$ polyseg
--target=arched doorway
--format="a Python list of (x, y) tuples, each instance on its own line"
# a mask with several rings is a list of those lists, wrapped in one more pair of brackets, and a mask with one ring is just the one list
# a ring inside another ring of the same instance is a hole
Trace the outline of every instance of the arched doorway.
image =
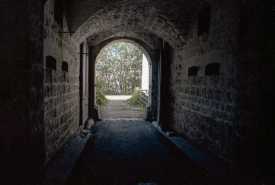
[(97, 95), (97, 106), (99, 107), (100, 117), (103, 119), (127, 119), (140, 118), (144, 119), (147, 108), (149, 109), (151, 104), (148, 100), (150, 92), (149, 78), (150, 74), (149, 69), (151, 59), (146, 57), (147, 53), (146, 54), (139, 48), (142, 48), (133, 42), (117, 40), (119, 41), (114, 41), (102, 48), (96, 59), (96, 85), (95, 87)]
[[(90, 71), (89, 82), (90, 80), (89, 87), (90, 87), (89, 94), (90, 98), (89, 99), (89, 108), (90, 117), (96, 120), (100, 120), (99, 108), (96, 102), (96, 61), (98, 56), (103, 49), (112, 44), (120, 42), (125, 42), (133, 44), (136, 46), (143, 52), (144, 56), (148, 62), (149, 72), (149, 79), (148, 98), (148, 102), (146, 106), (146, 120), (155, 120), (156, 118), (157, 110), (156, 112), (157, 106), (157, 98), (156, 100), (157, 92), (157, 79), (153, 80), (154, 73), (156, 79), (157, 69), (157, 63), (158, 57), (157, 50), (152, 49), (151, 47), (140, 41), (132, 39), (128, 39), (122, 38), (124, 39), (114, 39), (102, 42), (96, 46), (90, 46), (89, 51), (89, 61), (90, 59), (89, 66)], [(151, 55), (152, 57), (153, 55), (153, 61), (152, 59)]]

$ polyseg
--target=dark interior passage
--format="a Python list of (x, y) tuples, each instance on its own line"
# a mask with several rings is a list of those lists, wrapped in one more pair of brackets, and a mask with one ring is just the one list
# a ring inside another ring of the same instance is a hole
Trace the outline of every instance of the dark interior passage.
[[(0, 5), (2, 26), (0, 43), (0, 184), (44, 184), (47, 166), (64, 146), (78, 134), (83, 134), (86, 125), (100, 120), (97, 98), (96, 64), (98, 55), (107, 45), (118, 42), (128, 42), (137, 45), (148, 60), (149, 76), (148, 103), (145, 108), (146, 120), (156, 122), (163, 131), (170, 131), (183, 138), (207, 155), (226, 165), (229, 170), (228, 175), (232, 179), (250, 179), (250, 183), (245, 182), (240, 184), (274, 184), (275, 170), (275, 118), (274, 114), (275, 104), (275, 47), (275, 1), (267, 0), (103, 0), (4, 0)], [(165, 150), (156, 138), (156, 133), (149, 134), (147, 124), (132, 122), (126, 125), (114, 127), (124, 122), (98, 122), (97, 131), (88, 145), (84, 153), (74, 174), (86, 169), (88, 174), (81, 173), (78, 178), (83, 179), (83, 183), (98, 182), (102, 179), (115, 183), (131, 183), (148, 182), (165, 183), (164, 179), (176, 183), (182, 180), (179, 184), (207, 184), (205, 176), (197, 174), (195, 167), (178, 162), (172, 153)], [(118, 117), (128, 117), (128, 111), (120, 107), (122, 115), (114, 114)], [(78, 180), (72, 177), (72, 183), (79, 184)], [(129, 145), (129, 149), (124, 151), (124, 144)], [(132, 131), (131, 126), (139, 127)], [(138, 159), (144, 161), (139, 164)]]
[(197, 165), (185, 156), (180, 156), (171, 148), (166, 144), (164, 139), (155, 129), (150, 122), (141, 121), (137, 122), (113, 121), (103, 121), (95, 123), (97, 124), (92, 130), (93, 133), (84, 150), (80, 158), (68, 180), (68, 185), (83, 184), (96, 184), (100, 185), (115, 184), (128, 184), (151, 183), (172, 185), (170, 184), (209, 184), (213, 185), (219, 183)]

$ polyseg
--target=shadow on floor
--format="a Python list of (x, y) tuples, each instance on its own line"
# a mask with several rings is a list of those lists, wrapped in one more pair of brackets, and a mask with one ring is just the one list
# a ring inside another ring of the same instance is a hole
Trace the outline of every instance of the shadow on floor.
[(220, 183), (191, 160), (188, 157), (180, 155), (172, 149), (169, 146), (164, 140), (162, 135), (160, 135), (150, 122), (140, 121), (113, 121), (108, 120), (95, 123), (96, 124), (92, 129), (92, 136), (87, 143), (76, 165), (67, 182), (68, 185), (83, 184), (95, 184), (102, 185), (117, 184), (121, 185), (125, 184), (153, 183), (161, 185), (182, 184), (208, 184), (215, 185)]

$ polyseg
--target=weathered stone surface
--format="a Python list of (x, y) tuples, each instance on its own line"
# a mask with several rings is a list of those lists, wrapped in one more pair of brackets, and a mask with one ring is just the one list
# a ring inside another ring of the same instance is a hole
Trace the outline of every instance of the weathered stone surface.
[[(35, 171), (38, 177), (44, 165), (79, 127), (80, 110), (79, 73), (79, 43), (84, 42), (91, 46), (92, 65), (99, 51), (109, 43), (123, 38), (140, 44), (148, 53), (152, 61), (152, 104), (150, 112), (152, 120), (157, 119), (158, 63), (161, 59), (164, 64), (162, 78), (162, 89), (166, 89), (167, 98), (162, 106), (164, 113), (173, 117), (166, 124), (205, 151), (229, 163), (233, 169), (241, 166), (255, 170), (266, 158), (266, 154), (272, 156), (270, 146), (274, 147), (274, 111), (275, 107), (274, 92), (274, 57), (274, 2), (266, 0), (236, 1), (222, 1), (210, 0), (209, 30), (198, 35), (200, 13), (206, 2), (205, 0), (104, 0), (100, 1), (82, 0), (72, 0), (64, 7), (65, 11), (63, 25), (58, 25), (54, 19), (54, 0), (34, 1), (12, 1), (4, 0), (0, 6), (2, 15), (0, 19), (3, 24), (1, 31), (0, 68), (1, 87), (0, 108), (0, 158), (1, 166), (13, 166), (19, 171), (26, 166), (31, 166), (31, 171)], [(211, 63), (220, 63), (220, 73), (212, 76), (205, 76), (205, 67)], [(56, 59), (56, 66), (51, 69), (46, 64), (47, 55)], [(188, 76), (188, 69), (194, 66), (198, 68), (197, 76)], [(25, 170), (21, 170), (17, 180), (27, 178)], [(62, 61), (68, 62), (68, 72), (62, 70)], [(73, 34), (58, 32), (62, 31), (77, 31)], [(266, 165), (274, 166), (270, 157)], [(11, 167), (4, 174), (14, 171)], [(94, 109), (95, 105), (88, 105), (90, 109)], [(91, 77), (89, 84), (94, 83)], [(91, 84), (90, 93), (94, 90)], [(171, 48), (171, 52), (166, 51)], [(8, 164), (12, 160), (12, 165)]]
[[(234, 13), (234, 9), (225, 3), (226, 9), (218, 7), (212, 6), (210, 30), (208, 34), (197, 36), (197, 26), (195, 26), (189, 31), (188, 40), (181, 50), (175, 52), (175, 59), (172, 68), (172, 90), (174, 98), (173, 111), (173, 119), (174, 117), (173, 127), (176, 131), (182, 134), (189, 139), (217, 157), (221, 158), (229, 163), (232, 159), (233, 155), (232, 138), (233, 127), (232, 126), (235, 121), (239, 111), (236, 102), (236, 58), (228, 57), (235, 54), (236, 49), (230, 51), (226, 48), (236, 48), (236, 42), (227, 43), (227, 40), (235, 39), (236, 35), (235, 29), (237, 29), (237, 20), (232, 17), (230, 23), (223, 22), (218, 19), (223, 14), (228, 13)], [(205, 76), (205, 66), (211, 63), (220, 63), (220, 74), (212, 76)], [(188, 76), (188, 68), (194, 66), (199, 67), (198, 76)], [(225, 32), (221, 32), (223, 28), (227, 27), (229, 23), (231, 28)], [(197, 18), (198, 14), (194, 16), (194, 21)], [(197, 25), (196, 20), (191, 24)]]
[[(66, 141), (76, 132), (79, 127), (79, 81), (78, 83), (79, 75), (79, 62), (77, 62), (78, 56), (77, 51), (77, 47), (71, 39), (69, 33), (58, 33), (61, 31), (68, 30), (66, 18), (64, 17), (64, 21), (63, 29), (58, 25), (54, 19), (54, 0), (48, 0), (45, 5), (45, 9), (44, 18), (45, 16), (44, 29), (45, 33), (44, 40), (44, 103), (44, 114), (45, 134), (46, 160), (48, 161), (55, 153), (59, 148), (63, 146)], [(51, 56), (55, 58), (57, 62), (56, 65), (56, 70), (48, 69), (45, 64), (45, 60), (46, 56)], [(68, 62), (68, 72), (62, 70), (62, 61)]]
[[(161, 38), (168, 42), (171, 46), (176, 47), (181, 46), (186, 43), (184, 39), (178, 40), (177, 39), (181, 33), (178, 29), (183, 29), (182, 24), (176, 22), (181, 21), (178, 17), (179, 7), (176, 6), (176, 2), (167, 4), (167, 1), (164, 7), (160, 1), (157, 9), (155, 2), (137, 1), (133, 1), (123, 2), (117, 1), (115, 7), (111, 4), (108, 5), (108, 2), (105, 6), (114, 8), (111, 12), (106, 8), (96, 12), (84, 23), (79, 27), (73, 37), (78, 43), (82, 41), (83, 38), (95, 35), (95, 36), (99, 35), (103, 32), (109, 32), (108, 38), (113, 38), (115, 33), (125, 33), (129, 37), (138, 38), (144, 41), (142, 37), (136, 35), (133, 33), (140, 32), (146, 33), (150, 32), (156, 36)], [(186, 14), (186, 20), (189, 15)], [(170, 18), (166, 18), (168, 14)], [(169, 10), (172, 10), (169, 14)], [(168, 20), (174, 20), (172, 22)], [(177, 40), (178, 44), (176, 44), (176, 40)], [(166, 13), (159, 13), (164, 12)]]

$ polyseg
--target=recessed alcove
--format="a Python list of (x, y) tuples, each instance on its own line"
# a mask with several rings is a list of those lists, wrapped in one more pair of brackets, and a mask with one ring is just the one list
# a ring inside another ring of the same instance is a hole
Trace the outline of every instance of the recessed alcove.
[(198, 67), (194, 66), (192, 68), (191, 66), (188, 70), (188, 76), (198, 76)]
[(220, 73), (220, 64), (218, 63), (212, 63), (208, 64), (205, 68), (205, 75), (209, 75), (207, 76), (214, 75), (219, 75)]
[(205, 2), (205, 3), (202, 8), (199, 14), (198, 21), (198, 36), (203, 35), (205, 33), (209, 33), (210, 25), (210, 18), (211, 8), (209, 4)]
[(56, 59), (54, 57), (50, 56), (46, 56), (46, 69), (51, 69), (56, 70)]
[(64, 61), (62, 63), (62, 71), (68, 72), (68, 63)]

